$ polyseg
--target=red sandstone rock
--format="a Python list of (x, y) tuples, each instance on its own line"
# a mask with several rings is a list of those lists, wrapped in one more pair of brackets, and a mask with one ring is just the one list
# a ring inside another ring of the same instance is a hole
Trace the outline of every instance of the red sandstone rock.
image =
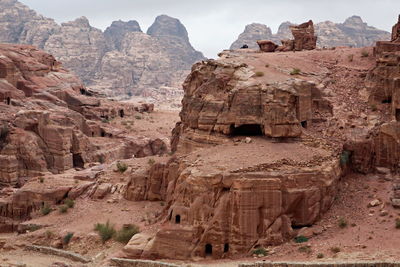
[(394, 42), (400, 42), (400, 16), (399, 14), (398, 22), (393, 26), (392, 31), (392, 36), (391, 41)]
[(257, 45), (258, 44), (261, 51), (266, 52), (274, 52), (278, 46), (273, 42), (268, 40), (261, 40), (257, 41)]
[(290, 26), (291, 31), (293, 36), (294, 36), (294, 50), (298, 51), (305, 50), (312, 50), (316, 48), (317, 37), (315, 35), (314, 30), (314, 26), (312, 20), (297, 26)]

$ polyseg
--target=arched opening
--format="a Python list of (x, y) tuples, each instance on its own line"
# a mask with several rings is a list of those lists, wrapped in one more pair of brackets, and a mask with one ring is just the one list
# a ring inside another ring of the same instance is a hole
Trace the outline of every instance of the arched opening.
[(205, 255), (208, 256), (212, 255), (212, 251), (213, 249), (211, 244), (206, 244), (205, 247)]
[(301, 125), (303, 128), (307, 128), (307, 121), (303, 121), (302, 120)]
[(81, 95), (85, 95), (86, 94), (86, 90), (82, 88), (80, 88), (80, 91)]
[(176, 215), (175, 218), (175, 222), (176, 224), (180, 224), (181, 220), (181, 216), (180, 215)]
[(94, 132), (91, 133), (92, 137), (94, 137)]
[(393, 97), (389, 96), (385, 99), (383, 99), (381, 103), (384, 104), (388, 104), (392, 103), (392, 98)]
[(81, 154), (73, 154), (73, 167), (76, 168), (84, 168), (84, 162), (82, 158)]
[(262, 128), (261, 125), (257, 124), (246, 124), (236, 127), (233, 125), (231, 125), (231, 127), (230, 132), (232, 136), (262, 136), (263, 134)]
[(7, 105), (10, 105), (11, 103), (11, 98), (9, 97), (6, 98)]
[(230, 252), (229, 251), (229, 243), (225, 243), (224, 246), (224, 253)]
[(101, 137), (105, 137), (106, 134), (104, 130), (101, 130)]
[(400, 109), (396, 109), (395, 112), (396, 121), (400, 121)]
[(119, 109), (119, 114), (122, 119), (124, 116), (124, 111), (122, 108), (120, 111)]

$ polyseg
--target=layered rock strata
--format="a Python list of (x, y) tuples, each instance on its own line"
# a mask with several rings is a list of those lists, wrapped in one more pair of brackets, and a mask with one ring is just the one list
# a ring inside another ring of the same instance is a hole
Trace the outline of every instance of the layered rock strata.
[(85, 88), (77, 77), (63, 69), (58, 61), (50, 55), (30, 46), (8, 45), (0, 45), (0, 120), (1, 124), (0, 145), (0, 186), (9, 185), (21, 185), (27, 177), (37, 176), (48, 171), (55, 173), (59, 173), (74, 167), (83, 168), (86, 163), (100, 161), (104, 162), (122, 158), (150, 155), (161, 153), (166, 150), (165, 144), (160, 140), (139, 139), (101, 122), (117, 117), (133, 116), (140, 109), (151, 110), (152, 107), (137, 107), (126, 104), (119, 104), (89, 96), (91, 93)]

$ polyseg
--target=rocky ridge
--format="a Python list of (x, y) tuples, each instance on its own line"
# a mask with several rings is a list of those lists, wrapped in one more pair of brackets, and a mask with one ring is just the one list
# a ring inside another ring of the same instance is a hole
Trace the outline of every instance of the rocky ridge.
[[(376, 41), (383, 40), (390, 40), (390, 32), (383, 31), (367, 25), (359, 16), (352, 16), (343, 23), (335, 23), (328, 21), (322, 22), (315, 24), (315, 32), (317, 36), (317, 43), (318, 47), (331, 47), (342, 46), (361, 47), (372, 46)], [(280, 45), (280, 41), (293, 38), (289, 27), (294, 24), (289, 22), (285, 22), (280, 25), (277, 33), (273, 34), (270, 28), (263, 24), (255, 23), (247, 25), (243, 33), (239, 35), (238, 39), (231, 45), (230, 49), (239, 49), (243, 44), (247, 44), (252, 49), (257, 49), (256, 40), (270, 40)]]
[(154, 95), (153, 91), (161, 87), (179, 88), (181, 82), (193, 63), (204, 58), (202, 54), (198, 52), (190, 45), (186, 29), (178, 20), (164, 15), (157, 17), (155, 21), (146, 34), (141, 31), (139, 24), (135, 21), (124, 22), (115, 20), (104, 32), (91, 26), (88, 20), (84, 17), (59, 25), (53, 20), (43, 17), (16, 0), (5, 0), (0, 2), (1, 11), (0, 16), (0, 42), (29, 44), (34, 45), (50, 53), (63, 62), (64, 66), (77, 74), (86, 85), (108, 95)]

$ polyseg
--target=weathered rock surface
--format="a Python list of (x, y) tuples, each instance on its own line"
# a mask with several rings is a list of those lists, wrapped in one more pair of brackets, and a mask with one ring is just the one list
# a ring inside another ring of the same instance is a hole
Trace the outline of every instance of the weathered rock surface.
[(138, 139), (129, 135), (121, 136), (121, 131), (110, 127), (100, 120), (133, 115), (139, 107), (126, 104), (115, 104), (109, 101), (87, 96), (88, 92), (77, 77), (63, 69), (60, 63), (51, 56), (31, 46), (11, 45), (0, 45), (0, 114), (1, 130), (0, 153), (0, 185), (12, 185), (23, 184), (23, 180), (27, 177), (37, 176), (48, 171), (55, 173), (59, 173), (74, 167), (83, 168), (86, 162), (109, 161), (121, 158), (129, 158), (133, 156), (143, 156), (157, 154), (167, 147), (159, 140)]
[(294, 36), (294, 50), (298, 51), (307, 50), (312, 50), (316, 48), (317, 37), (315, 35), (314, 29), (314, 25), (312, 20), (308, 21), (308, 22), (301, 24), (297, 26), (290, 26), (291, 31), (293, 36)]
[(190, 66), (197, 61), (205, 58), (190, 45), (186, 29), (178, 20), (164, 15), (157, 17), (154, 23), (148, 30), (148, 34), (142, 33), (139, 24), (135, 21), (124, 22), (120, 21), (113, 22), (104, 33), (100, 30), (90, 26), (89, 21), (84, 17), (59, 25), (52, 20), (41, 16), (16, 0), (9, 0), (0, 2), (0, 42), (32, 44), (49, 52), (59, 60), (63, 62), (64, 66), (76, 73), (87, 86), (109, 95), (119, 95), (123, 94), (134, 95), (142, 95), (165, 86), (177, 88), (190, 70)]
[[(359, 16), (352, 16), (343, 23), (336, 23), (328, 21), (322, 22), (315, 24), (315, 33), (318, 38), (317, 43), (317, 47), (329, 47), (344, 46), (361, 47), (374, 45), (377, 40), (390, 40), (390, 33), (367, 25)], [(271, 30), (266, 25), (260, 24), (251, 24), (246, 26), (245, 30), (231, 46), (230, 49), (238, 49), (241, 45), (246, 44), (251, 48), (256, 49), (256, 41), (261, 40), (270, 40), (278, 44), (283, 40), (293, 39), (293, 37), (289, 27), (295, 24), (289, 22), (285, 22), (280, 25), (277, 34), (272, 34)], [(252, 25), (258, 25), (256, 27)]]

